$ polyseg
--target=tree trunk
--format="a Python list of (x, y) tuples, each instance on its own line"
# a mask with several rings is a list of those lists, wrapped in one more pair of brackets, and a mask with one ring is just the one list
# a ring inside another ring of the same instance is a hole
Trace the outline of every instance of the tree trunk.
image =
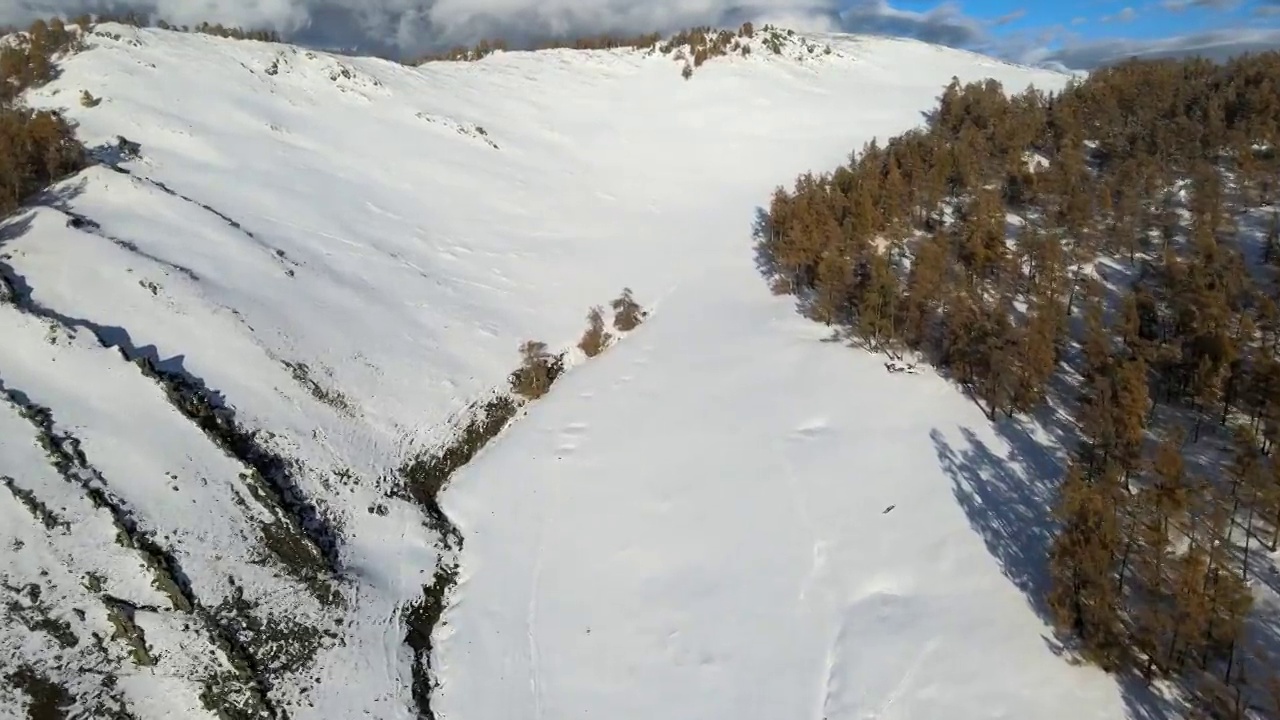
[(1132, 538), (1126, 544), (1125, 549), (1123, 553), (1118, 575), (1117, 592), (1121, 605), (1124, 605), (1123, 595), (1125, 578), (1127, 573), (1127, 566), (1133, 544)]
[(1226, 426), (1230, 409), (1235, 396), (1238, 371), (1234, 363), (1228, 375), (1223, 392), (1223, 406), (1220, 421), (1220, 425)]
[(1249, 510), (1245, 524), (1245, 528), (1246, 535), (1242, 552), (1243, 557), (1242, 562), (1242, 578), (1247, 583), (1249, 576), (1249, 561), (1252, 530), (1256, 501), (1256, 496), (1249, 504)]

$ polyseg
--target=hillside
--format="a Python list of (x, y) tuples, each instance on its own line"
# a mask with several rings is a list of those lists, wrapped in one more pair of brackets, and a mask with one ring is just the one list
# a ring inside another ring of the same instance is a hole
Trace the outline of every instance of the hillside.
[[(476, 62), (407, 66), (267, 44), (102, 24), (52, 83), (27, 94), (31, 106), (63, 108), (102, 163), (66, 181), (0, 228), (7, 291), (0, 309), (0, 470), (6, 616), (0, 628), (0, 714), (60, 707), (91, 716), (150, 717), (560, 717), (580, 713), (628, 717), (963, 717), (1120, 717), (1126, 713), (1115, 683), (1097, 671), (1068, 666), (1043, 639), (1049, 631), (1014, 583), (1027, 566), (1016, 555), (1044, 542), (1046, 456), (1033, 456), (936, 375), (887, 376), (878, 361), (832, 344), (763, 283), (752, 259), (752, 223), (778, 182), (919, 123), (950, 77), (1057, 88), (1066, 78), (915, 42), (840, 36), (813, 38), (832, 53), (787, 49), (708, 61), (687, 81), (671, 58), (629, 50), (498, 53)], [(399, 468), (446, 437), (464, 408), (507, 380), (521, 341), (539, 338), (556, 350), (576, 343), (588, 306), (606, 302), (629, 285), (652, 317), (596, 360), (582, 360), (453, 481), (441, 504), (465, 541), (431, 663), (438, 683), (429, 712), (413, 687), (424, 667), (406, 639), (436, 569), (443, 538), (403, 491)], [(122, 154), (117, 136), (139, 144)]]
[(1213, 63), (1198, 59), (1132, 62), (1098, 71), (1051, 96), (1034, 90), (1008, 95), (995, 82), (949, 84), (927, 126), (872, 145), (830, 173), (806, 173), (774, 195), (757, 249), (775, 292), (795, 295), (799, 309), (857, 347), (928, 363), (951, 379), (1004, 430), (1036, 417), (1052, 437), (1028, 440), (1048, 453), (1067, 451), (1066, 462), (1041, 472), (1055, 486), (1047, 547), (1021, 556), (1042, 570), (1020, 580), (1071, 654), (1143, 686), (1175, 690), (1163, 712), (1215, 718), (1275, 717), (1280, 711), (1277, 632), (1280, 604), (1280, 460), (1277, 456), (1280, 361), (1280, 215), (1276, 200), (1279, 52)]

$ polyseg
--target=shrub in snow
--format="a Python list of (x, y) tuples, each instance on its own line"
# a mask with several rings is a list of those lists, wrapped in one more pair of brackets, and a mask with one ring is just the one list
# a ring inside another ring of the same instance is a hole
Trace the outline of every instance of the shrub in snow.
[(631, 288), (624, 288), (621, 295), (611, 302), (611, 306), (614, 311), (614, 327), (621, 332), (627, 332), (638, 326), (644, 320), (644, 313), (641, 307), (633, 298)]
[(587, 315), (588, 327), (581, 338), (578, 346), (588, 358), (595, 357), (605, 349), (612, 337), (605, 329), (602, 308), (597, 306), (592, 308)]
[(522, 365), (509, 376), (510, 387), (513, 392), (528, 400), (534, 400), (546, 394), (563, 369), (563, 354), (553, 355), (547, 351), (546, 343), (537, 341), (527, 341), (521, 347)]

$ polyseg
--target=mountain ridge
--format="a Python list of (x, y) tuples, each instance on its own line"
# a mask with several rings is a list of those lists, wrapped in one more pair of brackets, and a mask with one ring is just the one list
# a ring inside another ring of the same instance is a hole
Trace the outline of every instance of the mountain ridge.
[[(535, 717), (544, 712), (628, 707), (688, 717), (809, 712), (802, 688), (819, 681), (834, 713), (902, 705), (916, 664), (952, 699), (964, 686), (890, 638), (878, 637), (895, 658), (861, 701), (853, 683), (873, 660), (848, 649), (875, 632), (857, 611), (830, 627), (845, 581), (824, 569), (828, 552), (858, 566), (889, 614), (936, 606), (912, 594), (927, 585), (931, 564), (897, 574), (848, 555), (859, 540), (820, 508), (898, 505), (886, 522), (911, 517), (913, 496), (940, 513), (947, 534), (910, 547), (957, 546), (958, 568), (974, 569), (974, 596), (1017, 614), (1019, 634), (1038, 626), (981, 550), (945, 486), (916, 485), (905, 501), (875, 485), (850, 495), (834, 472), (766, 439), (776, 431), (832, 451), (833, 439), (859, 436), (858, 415), (833, 408), (750, 430), (771, 453), (739, 517), (708, 529), (703, 566), (680, 560), (700, 539), (677, 531), (668, 545), (644, 539), (645, 522), (682, 529), (735, 488), (721, 482), (682, 496), (674, 485), (648, 495), (645, 469), (682, 478), (695, 451), (659, 430), (693, 431), (646, 402), (698, 399), (741, 421), (768, 413), (733, 400), (814, 357), (831, 374), (847, 361), (761, 285), (751, 257), (751, 218), (778, 182), (869, 140), (917, 125), (951, 75), (1060, 87), (1065, 77), (909, 41), (829, 36), (834, 51), (711, 59), (686, 81), (671, 59), (623, 50), (495, 54), (477, 63), (431, 63), (417, 68), (284, 46), (102, 24), (50, 83), (25, 94), (32, 108), (61, 108), (105, 161), (65, 181), (0, 227), (0, 248), (29, 302), (82, 323), (57, 321), (5, 303), (0, 375), (8, 389), (2, 475), (49, 510), (0, 493), (14, 559), (4, 570), (17, 604), (36, 627), (71, 628), (74, 644), (7, 623), (5, 664), (26, 663), (76, 698), (146, 717), (169, 711), (193, 716), (408, 717), (416, 713), (405, 615), (448, 554), (417, 505), (398, 495), (398, 469), (416, 454), (446, 441), (469, 405), (505, 383), (522, 341), (540, 337), (554, 350), (576, 343), (586, 310), (630, 286), (654, 317), (615, 348), (573, 370), (458, 476), (441, 501), (466, 538), (432, 664), (440, 717)], [(556, 604), (591, 603), (609, 554), (574, 556), (575, 536), (555, 535), (554, 518), (596, 531), (598, 550), (631, 561), (630, 586), (654, 611), (625, 604), (589, 634), (610, 644), (592, 651)], [(740, 688), (766, 688), (768, 657), (729, 641), (713, 618), (675, 622), (681, 606), (798, 627), (795, 641), (773, 637), (797, 665), (761, 703)], [(1059, 688), (1041, 699), (987, 685), (982, 692), (1023, 710), (1071, 696), (1081, 682), (1097, 717), (1115, 716), (1108, 680), (1065, 668), (1022, 635), (1013, 640), (1034, 676)], [(735, 606), (724, 589), (751, 579), (719, 543), (733, 537), (764, 558), (763, 575), (804, 566), (821, 610), (797, 609), (779, 583), (765, 583), (770, 605)], [(793, 525), (779, 545), (752, 532), (778, 481), (811, 493), (812, 532), (832, 532), (824, 547)], [(625, 503), (558, 466), (596, 433), (627, 433), (627, 412), (646, 418), (644, 457), (608, 438), (615, 451), (584, 460), (591, 477), (613, 475)], [(720, 696), (648, 698), (625, 664), (656, 683), (719, 676)], [(38, 451), (42, 442), (76, 447), (90, 492), (56, 473)], [(898, 382), (901, 404), (917, 409), (957, 393), (931, 379), (918, 392)], [(338, 539), (333, 562), (309, 563), (308, 539), (317, 522)], [(216, 424), (247, 444), (215, 441), (201, 428), (231, 407), (235, 425)], [(541, 486), (579, 501), (570, 516), (532, 496)], [(880, 397), (876, 412), (914, 433), (923, 429)], [(78, 552), (121, 570), (93, 582)], [(869, 403), (880, 368), (856, 360)], [(27, 417), (47, 406), (56, 440)], [(976, 640), (945, 626), (954, 655)], [(759, 324), (786, 337), (772, 358)], [(139, 560), (150, 542), (175, 562)], [(137, 154), (106, 153), (120, 138), (137, 143)], [(928, 459), (928, 435), (915, 434), (911, 452)], [(544, 597), (530, 574), (563, 583)], [(198, 603), (157, 593), (172, 582)], [(712, 457), (731, 464), (723, 431)], [(976, 609), (990, 637), (1009, 635)], [(989, 716), (986, 700), (965, 706), (971, 717)], [(711, 376), (722, 379), (709, 396), (696, 391)], [(979, 422), (951, 403), (959, 426)], [(820, 406), (813, 387), (789, 388)], [(523, 555), (543, 542), (561, 553)], [(28, 696), (5, 686), (11, 708)], [(711, 579), (683, 584), (700, 566)], [(949, 482), (920, 464), (920, 477)]]

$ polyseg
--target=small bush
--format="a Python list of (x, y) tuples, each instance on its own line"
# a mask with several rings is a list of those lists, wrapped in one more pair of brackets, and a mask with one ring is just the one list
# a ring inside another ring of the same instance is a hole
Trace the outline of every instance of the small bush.
[(765, 38), (763, 42), (766, 47), (775, 54), (781, 54), (783, 50), (782, 46), (784, 38), (779, 30), (770, 26), (765, 26)]
[(594, 306), (587, 315), (588, 327), (584, 333), (578, 345), (587, 357), (594, 357), (598, 355), (606, 348), (612, 337), (605, 329), (602, 308)]
[(686, 80), (688, 80), (692, 77), (693, 73), (693, 68), (690, 64), (686, 62), (681, 72), (682, 77)]
[(82, 91), (80, 98), (80, 103), (83, 107), (90, 108), (97, 107), (101, 102), (101, 98), (94, 97), (87, 89)]
[(614, 326), (618, 331), (627, 332), (635, 328), (643, 321), (645, 314), (641, 307), (634, 299), (630, 288), (624, 288), (620, 296), (611, 302), (611, 306), (614, 311)]
[(554, 382), (563, 371), (563, 355), (553, 355), (548, 352), (546, 344), (538, 341), (527, 341), (521, 347), (522, 365), (508, 377), (511, 390), (527, 400), (533, 400), (541, 397), (547, 393)]

